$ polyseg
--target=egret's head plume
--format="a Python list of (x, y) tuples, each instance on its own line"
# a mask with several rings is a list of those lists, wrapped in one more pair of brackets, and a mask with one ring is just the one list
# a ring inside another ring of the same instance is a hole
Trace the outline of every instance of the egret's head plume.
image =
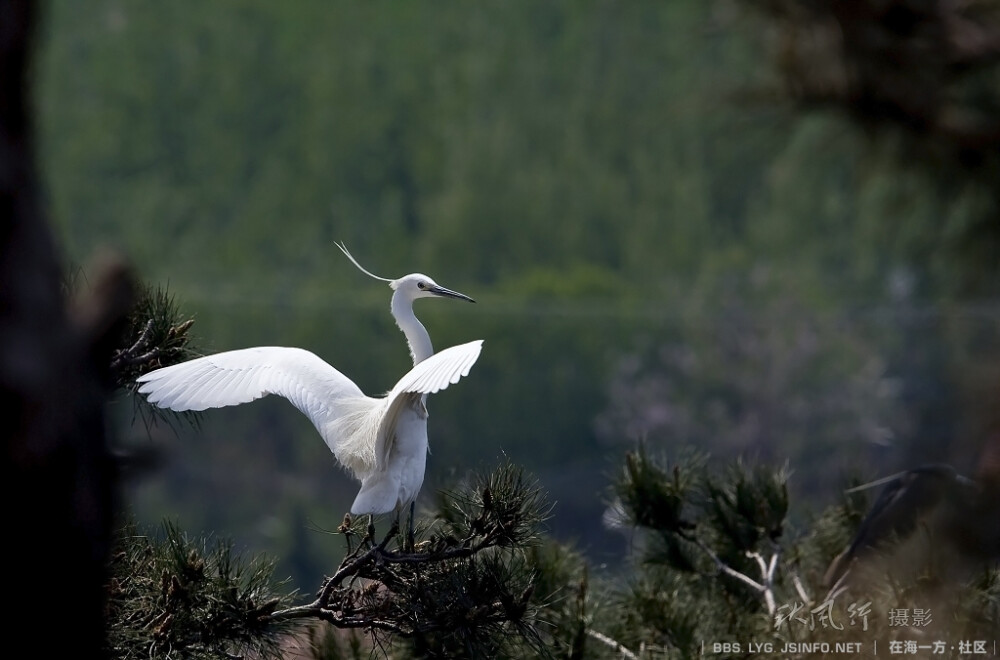
[(337, 242), (336, 245), (359, 270), (370, 277), (377, 280), (389, 283), (392, 288), (396, 289), (396, 280), (394, 280), (378, 276), (372, 273), (360, 265), (357, 260), (353, 257), (342, 242)]

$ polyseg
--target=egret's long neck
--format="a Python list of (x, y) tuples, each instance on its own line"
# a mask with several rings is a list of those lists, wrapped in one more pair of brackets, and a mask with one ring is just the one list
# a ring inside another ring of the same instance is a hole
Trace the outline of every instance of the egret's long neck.
[(391, 301), (391, 312), (398, 326), (403, 332), (407, 339), (414, 365), (433, 355), (433, 347), (428, 333), (425, 328), (413, 313), (412, 301), (401, 295), (397, 290), (393, 295)]

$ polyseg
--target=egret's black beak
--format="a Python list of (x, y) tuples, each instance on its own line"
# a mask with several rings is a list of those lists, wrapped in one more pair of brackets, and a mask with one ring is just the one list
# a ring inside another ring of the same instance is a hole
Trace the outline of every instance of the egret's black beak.
[(475, 303), (476, 301), (470, 297), (458, 292), (436, 285), (426, 289), (432, 294), (444, 297), (450, 297)]

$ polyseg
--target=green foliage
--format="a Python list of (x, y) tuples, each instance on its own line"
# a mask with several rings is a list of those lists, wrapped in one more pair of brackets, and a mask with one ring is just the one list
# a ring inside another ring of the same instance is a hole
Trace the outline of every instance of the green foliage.
[(487, 475), (476, 472), (471, 482), (466, 484), (459, 490), (441, 491), (435, 517), (441, 528), (434, 533), (439, 537), (463, 538), (477, 534), (483, 534), (488, 528), (498, 547), (530, 546), (537, 542), (538, 526), (549, 516), (551, 507), (547, 502), (539, 486), (519, 468), (508, 461)]
[[(996, 309), (955, 297), (971, 280), (987, 296), (999, 291), (995, 267), (962, 274), (953, 254), (979, 228), (995, 225), (995, 188), (934, 167), (940, 185), (907, 171), (846, 124), (828, 116), (793, 116), (784, 106), (747, 100), (774, 78), (759, 37), (774, 33), (725, 2), (618, 3), (587, 1), (374, 5), (347, 2), (221, 3), (56, 0), (47, 4), (47, 30), (36, 72), (42, 167), (66, 250), (77, 261), (106, 241), (124, 247), (151, 281), (169, 281), (188, 311), (176, 316), (159, 292), (133, 325), (124, 358), (143, 357), (145, 345), (171, 347), (160, 363), (184, 357), (181, 331), (192, 316), (214, 351), (265, 343), (314, 349), (370, 393), (386, 390), (408, 366), (405, 346), (386, 311), (387, 289), (362, 279), (331, 247), (343, 239), (368, 268), (387, 276), (418, 269), (480, 301), (466, 310), (428, 304), (417, 309), (439, 347), (481, 336), (488, 346), (468, 381), (433, 398), (427, 494), (501, 449), (545, 479), (559, 508), (560, 533), (603, 555), (599, 499), (579, 485), (604, 469), (608, 448), (643, 437), (656, 449), (689, 443), (724, 459), (747, 453), (795, 470), (792, 506), (840, 489), (842, 472), (900, 460), (900, 453), (969, 453), (946, 442), (956, 437), (957, 396), (977, 415), (977, 393), (996, 391), (989, 356), (997, 354)], [(717, 473), (639, 462), (631, 478), (643, 491), (620, 494), (646, 530), (641, 545), (653, 558), (622, 594), (564, 565), (562, 605), (528, 599), (556, 622), (553, 646), (564, 656), (615, 651), (587, 630), (601, 631), (635, 649), (691, 649), (720, 610), (734, 627), (746, 601), (763, 608), (753, 590), (712, 574), (714, 563), (690, 536), (753, 576), (757, 566), (739, 551), (776, 542), (807, 584), (815, 584), (864, 509), (846, 504), (820, 514), (799, 543), (784, 515), (783, 492), (750, 472)], [(280, 573), (316, 580), (330, 553), (309, 527), (334, 527), (355, 493), (309, 425), (284, 402), (267, 401), (209, 415), (195, 442), (178, 429), (177, 454), (159, 479), (130, 494), (145, 520), (180, 515), (188, 529), (234, 533), (280, 557)], [(475, 523), (486, 500), (477, 486), (440, 518), (439, 542)], [(996, 264), (994, 242), (971, 244), (975, 264)], [(485, 585), (511, 567), (498, 564), (468, 574)], [(631, 624), (616, 626), (610, 613), (631, 603)], [(122, 368), (123, 384), (153, 364)], [(777, 584), (790, 593), (784, 563)], [(335, 638), (347, 650), (355, 638)]]
[[(704, 456), (685, 457), (671, 465), (641, 449), (626, 456), (624, 469), (615, 487), (618, 511), (609, 521), (634, 536), (635, 560), (630, 574), (614, 576), (606, 591), (617, 616), (601, 621), (599, 630), (627, 648), (633, 657), (701, 657), (702, 644), (740, 639), (743, 654), (749, 641), (774, 644), (774, 654), (799, 657), (812, 651), (781, 653), (783, 643), (861, 642), (868, 649), (875, 639), (883, 650), (890, 642), (912, 638), (913, 629), (892, 622), (893, 611), (926, 611), (932, 620), (919, 631), (929, 639), (993, 639), (1000, 631), (1000, 619), (996, 616), (1000, 594), (1000, 572), (994, 561), (974, 560), (972, 573), (917, 573), (905, 583), (888, 571), (868, 571), (833, 592), (823, 582), (823, 572), (834, 556), (848, 545), (866, 509), (864, 494), (855, 492), (813, 518), (809, 526), (797, 534), (787, 533), (787, 470), (735, 462), (714, 470)], [(682, 511), (690, 523), (678, 524), (676, 515), (649, 516), (655, 504)], [(943, 655), (960, 658), (958, 645), (951, 645)]]
[[(597, 576), (578, 552), (545, 538), (539, 527), (549, 509), (535, 482), (508, 462), (440, 497), (438, 509), (422, 520), (412, 541), (393, 524), (379, 541), (368, 522), (347, 517), (338, 531), (345, 543), (345, 557), (311, 602), (291, 606), (295, 593), (282, 594), (273, 582), (270, 561), (234, 558), (229, 544), (192, 542), (169, 523), (162, 538), (143, 535), (130, 525), (118, 537), (109, 586), (109, 647), (114, 657), (164, 657), (169, 653), (198, 658), (232, 657), (237, 652), (272, 658), (294, 647), (317, 658), (409, 657), (586, 658), (688, 658), (702, 655), (702, 644), (728, 640), (785, 643), (887, 642), (906, 638), (909, 629), (892, 624), (891, 611), (927, 611), (932, 620), (922, 632), (945, 639), (992, 639), (1000, 630), (1000, 571), (986, 563), (965, 577), (919, 575), (911, 582), (871, 573), (846, 587), (828, 593), (822, 583), (823, 569), (848, 542), (865, 508), (863, 495), (852, 493), (817, 517), (801, 534), (787, 533), (787, 471), (736, 462), (714, 469), (704, 455), (690, 455), (670, 464), (641, 450), (627, 456), (615, 490), (620, 499), (608, 523), (634, 536), (634, 562)], [(661, 504), (674, 513), (655, 515)], [(671, 538), (674, 552), (664, 552)]]
[[(1000, 243), (997, 220), (1000, 209), (1000, 195), (993, 183), (1000, 175), (1000, 124), (996, 118), (1000, 107), (1000, 66), (992, 55), (1000, 17), (996, 2), (977, 2), (946, 6), (924, 5), (906, 0), (857, 3), (848, 14), (837, 1), (801, 2), (780, 0), (762, 2), (752, 0), (743, 3), (766, 17), (774, 71), (780, 79), (780, 96), (807, 109), (840, 115), (864, 130), (866, 154), (876, 165), (865, 172), (878, 183), (866, 186), (883, 194), (911, 186), (916, 197), (895, 200), (911, 212), (883, 218), (880, 224), (906, 238), (900, 244), (914, 258), (919, 253), (937, 262), (926, 269), (948, 271), (952, 279), (969, 290), (994, 291), (998, 273), (996, 256)], [(971, 46), (969, 34), (980, 34), (991, 47)], [(923, 214), (940, 203), (942, 207), (928, 217)], [(950, 27), (957, 24), (965, 26), (960, 33)], [(890, 183), (882, 179), (886, 173), (895, 179)]]
[(128, 327), (120, 350), (116, 352), (111, 365), (114, 371), (118, 387), (132, 394), (136, 393), (138, 386), (135, 381), (138, 376), (154, 369), (186, 361), (197, 355), (190, 345), (191, 338), (189, 332), (194, 323), (194, 318), (184, 318), (174, 297), (163, 288), (146, 285), (140, 289), (137, 300), (129, 317)]
[(781, 537), (788, 508), (787, 474), (760, 467), (748, 468), (738, 462), (722, 477), (708, 476), (705, 483), (708, 498), (707, 509), (708, 516), (714, 527), (723, 533), (729, 545), (740, 554), (756, 550), (764, 539), (774, 543)]
[[(846, 441), (863, 464), (885, 463), (885, 430), (895, 432), (896, 449), (916, 435), (947, 436), (919, 416), (949, 420), (956, 414), (943, 393), (960, 391), (967, 369), (947, 371), (949, 355), (995, 333), (995, 310), (925, 309), (920, 305), (953, 295), (960, 278), (939, 244), (988, 218), (992, 189), (958, 185), (940, 189), (865, 147), (866, 137), (830, 116), (797, 116), (753, 93), (774, 83), (760, 20), (730, 2), (611, 3), (603, 0), (383, 6), (343, 2), (146, 3), (133, 0), (97, 0), (91, 4), (50, 1), (35, 75), (42, 168), (62, 242), (76, 262), (107, 241), (131, 256), (149, 281), (167, 282), (210, 342), (205, 352), (255, 345), (297, 345), (315, 351), (371, 393), (387, 390), (408, 366), (405, 346), (386, 311), (387, 289), (361, 277), (332, 246), (342, 239), (373, 272), (393, 276), (418, 269), (480, 301), (466, 310), (429, 302), (417, 308), (438, 347), (482, 337), (488, 346), (470, 379), (434, 399), (428, 480), (439, 487), (501, 449), (547, 481), (573, 535), (587, 548), (603, 548), (597, 497), (583, 502), (549, 475), (579, 469), (579, 478), (604, 470), (607, 445), (647, 435), (652, 444), (686, 442), (730, 457), (758, 444), (764, 461), (788, 458), (818, 494), (831, 495), (841, 465), (829, 465)], [(177, 512), (192, 529), (259, 530), (259, 500), (274, 504), (274, 520), (304, 518), (333, 527), (353, 495), (296, 412), (269, 402), (209, 414), (196, 442), (179, 432), (183, 451), (159, 483), (136, 496), (144, 520)], [(301, 545), (287, 526), (251, 541), (288, 560), (287, 573), (318, 575), (318, 544)], [(666, 429), (646, 422), (642, 394), (651, 390), (677, 413)], [(226, 515), (204, 508), (206, 489), (242, 504)], [(894, 412), (900, 382), (928, 395)], [(952, 335), (930, 331), (926, 313), (964, 327)], [(898, 273), (913, 283), (900, 300), (885, 292)], [(908, 347), (897, 330), (916, 318)], [(981, 292), (998, 290), (984, 271)]]
[(537, 637), (533, 627), (530, 598), (534, 590), (531, 567), (523, 552), (538, 543), (538, 528), (549, 508), (537, 485), (512, 464), (506, 464), (458, 489), (442, 494), (442, 502), (429, 527), (428, 538), (409, 550), (407, 540), (399, 536), (396, 554), (381, 554), (381, 560), (365, 565), (358, 574), (385, 586), (389, 593), (371, 592), (375, 600), (364, 605), (394, 623), (393, 632), (409, 637), (417, 656), (468, 654), (475, 657), (493, 657), (518, 640), (531, 640)]
[(647, 457), (645, 450), (641, 445), (637, 452), (627, 454), (625, 458), (626, 473), (616, 485), (616, 491), (622, 502), (622, 507), (628, 515), (632, 524), (653, 529), (662, 529), (671, 533), (682, 534), (694, 526), (682, 518), (682, 512), (693, 486), (692, 474), (686, 471), (682, 473), (677, 465), (669, 473)]
[(555, 658), (580, 658), (587, 643), (587, 629), (592, 625), (594, 614), (592, 610), (594, 606), (588, 564), (578, 552), (569, 547), (547, 538), (528, 549), (527, 561), (533, 568), (532, 599), (536, 607), (536, 630), (543, 643), (545, 653)]
[[(136, 378), (147, 372), (197, 357), (197, 351), (192, 345), (191, 329), (195, 319), (184, 315), (174, 297), (163, 287), (141, 284), (134, 304), (128, 316), (127, 323), (119, 348), (114, 352), (111, 368), (116, 387), (127, 394), (132, 406), (133, 418), (138, 414), (147, 430), (158, 421), (174, 422), (175, 414), (152, 405), (138, 392), (139, 388)], [(132, 460), (137, 468), (145, 455), (147, 459), (152, 458), (152, 451), (134, 445), (120, 456), (123, 462)], [(192, 413), (184, 417), (197, 427), (198, 417)]]
[[(380, 543), (375, 541), (374, 530), (348, 518), (339, 530), (346, 542), (346, 556), (311, 604), (291, 606), (295, 593), (277, 594), (272, 580), (273, 564), (260, 558), (247, 562), (233, 555), (231, 544), (218, 543), (213, 547), (187, 539), (174, 524), (166, 524), (162, 540), (141, 534), (131, 524), (118, 535), (109, 585), (109, 648), (114, 657), (131, 657), (148, 652), (153, 658), (180, 652), (185, 657), (228, 657), (245, 651), (261, 657), (280, 657), (280, 640), (304, 620), (326, 621), (341, 629), (366, 629), (375, 645), (408, 648), (421, 658), (466, 654), (493, 657), (519, 647), (544, 649), (535, 614), (551, 599), (561, 598), (561, 578), (548, 568), (544, 594), (534, 599), (537, 571), (551, 555), (535, 553), (540, 524), (549, 509), (537, 486), (519, 469), (507, 463), (487, 475), (476, 477), (469, 486), (443, 496), (441, 515), (434, 516), (412, 546), (394, 524)], [(346, 649), (357, 656), (362, 647), (356, 636), (331, 636), (312, 628), (307, 635), (318, 657)]]
[[(331, 252), (333, 240), (344, 239), (358, 255), (377, 255), (376, 271), (405, 264), (508, 291), (536, 268), (544, 274), (612, 270), (624, 284), (645, 289), (635, 302), (670, 293), (715, 269), (744, 273), (762, 260), (796, 271), (820, 286), (877, 285), (885, 272), (866, 272), (854, 266), (879, 254), (876, 244), (852, 257), (884, 206), (882, 198), (861, 199), (857, 141), (841, 139), (842, 125), (827, 121), (796, 123), (777, 108), (738, 102), (734, 95), (771, 79), (755, 21), (696, 2), (612, 6), (599, 2), (555, 2), (540, 10), (527, 3), (490, 3), (471, 6), (382, 8), (312, 1), (283, 7), (255, 1), (235, 8), (174, 3), (170, 7), (106, 0), (87, 13), (66, 2), (51, 3), (50, 32), (39, 70), (44, 156), (57, 217), (74, 256), (87, 253), (98, 242), (113, 239), (138, 259), (150, 280), (169, 280), (186, 298), (231, 296), (317, 305), (331, 301), (330, 283), (344, 276)], [(548, 292), (562, 294), (565, 284), (551, 282)]]
[[(494, 657), (525, 649), (545, 650), (536, 613), (544, 606), (534, 599), (536, 570), (531, 550), (538, 542), (538, 528), (548, 509), (538, 487), (519, 469), (507, 463), (458, 490), (442, 495), (442, 511), (416, 526), (415, 537), (401, 534), (395, 521), (379, 542), (372, 522), (365, 525), (347, 515), (339, 530), (346, 542), (346, 556), (312, 602), (274, 612), (271, 618), (276, 622), (309, 619), (323, 620), (340, 629), (365, 629), (376, 647), (399, 649), (419, 657)], [(311, 637), (317, 654), (331, 653), (340, 647), (339, 640)]]
[(217, 658), (250, 652), (261, 658), (280, 658), (279, 638), (290, 630), (289, 625), (275, 626), (269, 620), (271, 613), (290, 602), (292, 595), (278, 592), (272, 582), (273, 562), (261, 557), (246, 561), (234, 555), (231, 544), (220, 542), (210, 544), (189, 539), (173, 523), (164, 523), (163, 537), (143, 534), (132, 523), (123, 527), (117, 535), (111, 563), (108, 590), (108, 653), (114, 658), (168, 658), (180, 652), (187, 658)]

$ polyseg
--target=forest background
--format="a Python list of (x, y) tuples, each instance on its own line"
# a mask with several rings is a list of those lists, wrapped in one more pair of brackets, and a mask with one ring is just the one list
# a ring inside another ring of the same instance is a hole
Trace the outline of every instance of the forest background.
[[(773, 30), (739, 3), (687, 1), (664, 3), (563, 2), (450, 5), (309, 2), (165, 3), (49, 2), (36, 74), (43, 172), (50, 211), (69, 262), (82, 266), (99, 246), (114, 245), (134, 259), (147, 283), (165, 285), (190, 317), (204, 353), (267, 343), (308, 347), (374, 394), (387, 389), (409, 367), (405, 344), (388, 313), (388, 289), (358, 273), (333, 245), (341, 239), (367, 268), (388, 278), (419, 270), (479, 301), (475, 306), (426, 301), (417, 308), (438, 348), (482, 337), (485, 351), (468, 379), (431, 400), (431, 451), (423, 497), (505, 457), (536, 474), (555, 503), (550, 530), (613, 571), (628, 540), (601, 522), (622, 455), (640, 441), (671, 456), (695, 447), (722, 461), (741, 456), (791, 468), (792, 517), (833, 502), (851, 474), (874, 477), (921, 463), (947, 461), (967, 471), (993, 423), (987, 399), (997, 382), (1000, 312), (996, 252), (970, 265), (966, 230), (997, 209), (983, 188), (900, 167), (892, 137), (877, 142), (834, 112), (798, 113), (776, 89)], [(204, 414), (200, 429), (158, 424), (151, 440), (167, 449), (167, 464), (127, 492), (128, 508), (150, 525), (168, 515), (190, 532), (214, 533), (280, 558), (277, 574), (306, 589), (317, 583), (341, 548), (324, 530), (336, 529), (356, 490), (305, 419), (282, 400)], [(115, 407), (121, 444), (150, 443), (145, 423), (124, 396)]]

